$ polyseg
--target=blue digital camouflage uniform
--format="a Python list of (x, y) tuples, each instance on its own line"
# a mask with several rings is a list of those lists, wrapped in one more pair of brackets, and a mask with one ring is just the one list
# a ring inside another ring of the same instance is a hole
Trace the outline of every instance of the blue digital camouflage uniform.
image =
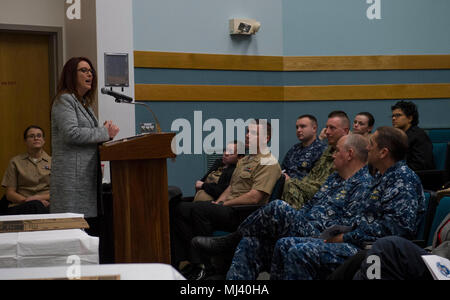
[(349, 257), (353, 255), (367, 243), (374, 242), (377, 238), (393, 235), (411, 239), (415, 237), (418, 226), (425, 209), (425, 200), (422, 185), (417, 175), (407, 167), (405, 161), (399, 161), (382, 175), (379, 173), (375, 176), (369, 199), (363, 202), (362, 212), (353, 221), (354, 230), (343, 235), (344, 243), (331, 244), (319, 239), (308, 239), (292, 237), (279, 240), (275, 246), (271, 269), (271, 279), (323, 279), (332, 272)]
[(344, 263), (347, 258), (356, 254), (360, 249), (352, 244), (344, 243), (326, 243), (323, 239), (311, 238), (289, 237), (278, 240), (274, 248), (270, 277), (271, 280), (301, 280), (324, 279), (331, 273), (330, 270), (334, 270), (340, 265)]
[(327, 144), (323, 142), (316, 138), (310, 146), (304, 147), (302, 143), (295, 144), (286, 154), (281, 166), (290, 177), (293, 178), (301, 179), (307, 175), (313, 167), (316, 162), (321, 156), (324, 151), (327, 147)]
[(260, 272), (270, 268), (275, 241), (283, 237), (318, 237), (323, 230), (332, 225), (351, 225), (354, 218), (360, 213), (361, 201), (368, 198), (372, 181), (368, 168), (364, 167), (347, 180), (342, 179), (336, 172), (329, 176), (324, 184), (311, 200), (302, 209), (298, 210), (281, 200), (273, 201), (250, 215), (238, 228), (243, 237), (235, 253), (231, 267), (227, 275), (227, 279), (235, 279), (248, 280), (255, 279)]

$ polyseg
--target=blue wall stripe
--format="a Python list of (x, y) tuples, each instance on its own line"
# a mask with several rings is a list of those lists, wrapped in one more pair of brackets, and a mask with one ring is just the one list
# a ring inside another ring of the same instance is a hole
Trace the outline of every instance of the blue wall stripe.
[(279, 86), (314, 85), (341, 85), (364, 84), (409, 84), (432, 83), (450, 83), (450, 70), (404, 70), (370, 71), (318, 71), (296, 72), (240, 71), (206, 70), (166, 69), (135, 68), (135, 80), (136, 84), (177, 84), (222, 85)]
[[(298, 116), (304, 114), (312, 114), (317, 117), (320, 128), (324, 127), (328, 113), (334, 110), (345, 110), (352, 120), (357, 113), (363, 111), (370, 111), (375, 116), (375, 127), (391, 125), (391, 112), (390, 108), (397, 100), (367, 100), (363, 101), (318, 101), (296, 102), (283, 102), (281, 106), (279, 102), (266, 102), (262, 103), (250, 102), (147, 102), (160, 120), (162, 130), (169, 133), (173, 121), (179, 118), (183, 118), (189, 121), (192, 127), (194, 123), (194, 111), (202, 111), (204, 123), (209, 118), (218, 118), (224, 125), (226, 119), (243, 119), (256, 118), (279, 119), (280, 127), (279, 135), (280, 151), (280, 162), (289, 148), (297, 142), (295, 131), (295, 121)], [(205, 155), (179, 155), (175, 163), (168, 159), (168, 184), (179, 186), (189, 197), (194, 191), (194, 184), (197, 179), (201, 178), (206, 171), (205, 164)], [(450, 128), (450, 119), (448, 115), (450, 108), (450, 99), (427, 99), (425, 100), (412, 100), (419, 108), (419, 126), (426, 128)], [(137, 131), (141, 122), (153, 122), (151, 114), (139, 105), (136, 109), (136, 125)], [(204, 139), (210, 132), (202, 132)], [(191, 133), (193, 138), (193, 127)]]

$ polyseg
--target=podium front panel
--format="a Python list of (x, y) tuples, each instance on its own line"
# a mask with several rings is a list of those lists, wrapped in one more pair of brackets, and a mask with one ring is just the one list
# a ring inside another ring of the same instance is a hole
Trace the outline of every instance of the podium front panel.
[(149, 159), (145, 160), (111, 161), (111, 169), (114, 209), (115, 263), (163, 263), (170, 264), (170, 242), (167, 175), (166, 159)]

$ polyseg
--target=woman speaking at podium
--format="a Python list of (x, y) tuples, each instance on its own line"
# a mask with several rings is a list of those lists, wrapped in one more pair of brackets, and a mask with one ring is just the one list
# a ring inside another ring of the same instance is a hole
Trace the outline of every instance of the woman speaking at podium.
[(83, 213), (92, 230), (90, 234), (94, 234), (98, 225), (97, 216), (97, 201), (99, 185), (101, 178), (99, 174), (100, 164), (98, 144), (114, 138), (120, 130), (111, 120), (106, 122), (100, 127), (92, 109), (97, 87), (97, 78), (95, 70), (90, 60), (83, 57), (73, 57), (65, 65), (58, 83), (57, 94), (53, 103), (51, 115), (52, 141), (52, 168), (50, 186), (50, 193), (52, 201), (50, 213)]

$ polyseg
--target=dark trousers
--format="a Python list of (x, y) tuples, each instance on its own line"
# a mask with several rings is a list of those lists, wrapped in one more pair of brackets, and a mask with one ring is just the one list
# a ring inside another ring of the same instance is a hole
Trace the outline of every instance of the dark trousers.
[(48, 214), (49, 212), (49, 208), (44, 206), (41, 201), (37, 200), (32, 200), (34, 201), (29, 201), (24, 203), (17, 206), (7, 208), (1, 213), (4, 215), (18, 215), (37, 214)]
[(89, 228), (85, 230), (88, 235), (100, 238), (99, 239), (99, 264), (110, 264), (114, 263), (114, 243), (112, 235), (112, 228), (107, 228), (113, 224), (107, 222), (110, 221), (104, 216), (96, 216), (98, 217), (85, 218), (85, 219), (89, 226)]
[(353, 280), (354, 275), (358, 272), (361, 267), (362, 262), (366, 259), (367, 251), (369, 250), (361, 250), (356, 254), (348, 259), (340, 266), (329, 276), (328, 276), (327, 280)]
[[(378, 256), (380, 259), (380, 275), (382, 280), (432, 280), (432, 276), (425, 264), (421, 256), (431, 254), (410, 241), (400, 237), (394, 236), (380, 238), (373, 244), (372, 249), (369, 250), (366, 256), (367, 257), (374, 255)], [(357, 280), (365, 280), (367, 279), (373, 262), (365, 260), (362, 261), (361, 267), (354, 277)]]
[(179, 263), (184, 260), (188, 260), (192, 263), (201, 263), (202, 261), (199, 253), (196, 253), (191, 246), (191, 241), (194, 236), (212, 236), (214, 231), (221, 231), (234, 232), (243, 220), (244, 216), (242, 216), (236, 208), (214, 204), (207, 202), (189, 202), (181, 201), (170, 207), (171, 254), (172, 265), (177, 268)]
[(432, 276), (420, 256), (430, 254), (423, 249), (419, 247), (410, 241), (400, 237), (391, 236), (378, 239), (372, 246), (371, 250), (362, 250), (354, 256), (350, 258), (333, 273), (327, 279), (334, 280), (369, 280), (368, 274), (373, 274), (374, 261), (368, 258), (373, 255), (379, 256), (380, 266), (380, 279), (385, 280), (431, 280)]

